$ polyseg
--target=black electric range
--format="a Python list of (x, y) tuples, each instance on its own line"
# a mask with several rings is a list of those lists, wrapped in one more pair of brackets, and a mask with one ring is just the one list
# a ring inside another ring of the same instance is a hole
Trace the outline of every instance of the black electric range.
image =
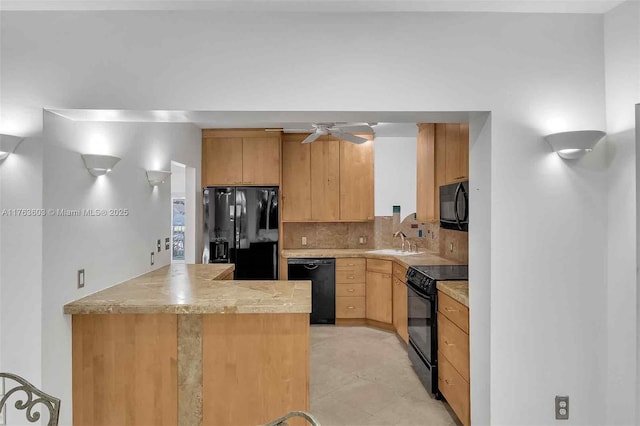
[(468, 265), (425, 265), (410, 267), (407, 272), (408, 302), (408, 324), (409, 342), (408, 353), (414, 369), (425, 387), (435, 398), (440, 399), (441, 395), (438, 390), (437, 341), (437, 281), (468, 280)]

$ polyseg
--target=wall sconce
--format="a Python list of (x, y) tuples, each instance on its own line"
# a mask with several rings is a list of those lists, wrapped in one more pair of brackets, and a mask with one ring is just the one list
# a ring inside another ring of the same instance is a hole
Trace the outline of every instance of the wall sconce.
[(591, 130), (583, 130), (581, 131), (570, 131), (551, 134), (545, 137), (547, 141), (558, 155), (563, 158), (571, 160), (580, 158), (588, 152), (592, 151), (594, 146), (607, 134), (603, 131)]
[(82, 154), (83, 159), (86, 167), (90, 174), (97, 177), (104, 175), (112, 170), (115, 165), (120, 161), (120, 158), (106, 155), (102, 155)]
[(157, 186), (165, 182), (166, 179), (171, 175), (171, 171), (150, 170), (146, 171), (148, 181), (151, 186)]
[(15, 136), (3, 134), (0, 134), (0, 162), (7, 158), (10, 154), (14, 152), (18, 145), (22, 142), (23, 138)]

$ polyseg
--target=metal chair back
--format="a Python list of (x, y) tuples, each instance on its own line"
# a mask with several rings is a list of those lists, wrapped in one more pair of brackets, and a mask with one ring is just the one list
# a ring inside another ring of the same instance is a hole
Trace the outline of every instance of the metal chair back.
[[(32, 423), (39, 422), (42, 412), (34, 411), (34, 407), (40, 404), (49, 410), (49, 421), (46, 426), (57, 426), (59, 418), (60, 399), (54, 397), (43, 392), (21, 377), (10, 373), (0, 373), (0, 379), (5, 381), (5, 386), (7, 386), (5, 379), (9, 379), (17, 383), (15, 387), (5, 388), (5, 393), (0, 402), (0, 412), (5, 409), (5, 405), (10, 397), (18, 392), (24, 392), (15, 396), (22, 396), (15, 403), (15, 408), (19, 410), (25, 410), (27, 420)], [(35, 409), (42, 411), (42, 406)]]

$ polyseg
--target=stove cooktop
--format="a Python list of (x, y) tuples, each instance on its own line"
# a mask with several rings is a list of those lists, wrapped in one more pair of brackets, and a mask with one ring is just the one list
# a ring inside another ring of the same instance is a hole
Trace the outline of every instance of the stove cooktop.
[(438, 281), (453, 280), (468, 280), (468, 265), (420, 265), (411, 267), (430, 279)]

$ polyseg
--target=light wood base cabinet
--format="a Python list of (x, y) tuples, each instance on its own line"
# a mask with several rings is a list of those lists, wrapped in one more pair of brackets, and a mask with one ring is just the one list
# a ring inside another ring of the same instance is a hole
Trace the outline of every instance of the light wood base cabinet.
[(366, 286), (366, 318), (384, 323), (392, 324), (392, 311), (393, 307), (392, 302), (392, 261), (373, 259), (367, 259)]
[(366, 317), (366, 287), (365, 283), (366, 279), (366, 263), (365, 259), (359, 258), (336, 259), (336, 319), (361, 319)]
[[(72, 365), (73, 425), (127, 425), (131, 426), (154, 425), (180, 426), (203, 425), (252, 425), (268, 423), (291, 411), (309, 411), (310, 356), (309, 351), (309, 314), (78, 314), (72, 316)], [(306, 425), (304, 419), (296, 419), (291, 425)]]
[(453, 410), (464, 425), (470, 425), (470, 387), (469, 350), (469, 333), (468, 308), (440, 291), (438, 291), (438, 311), (437, 315), (438, 327), (438, 363), (439, 367), (438, 376), (439, 389)]
[(397, 262), (393, 262), (393, 324), (397, 333), (407, 345), (408, 343), (408, 318), (406, 276), (407, 268)]

